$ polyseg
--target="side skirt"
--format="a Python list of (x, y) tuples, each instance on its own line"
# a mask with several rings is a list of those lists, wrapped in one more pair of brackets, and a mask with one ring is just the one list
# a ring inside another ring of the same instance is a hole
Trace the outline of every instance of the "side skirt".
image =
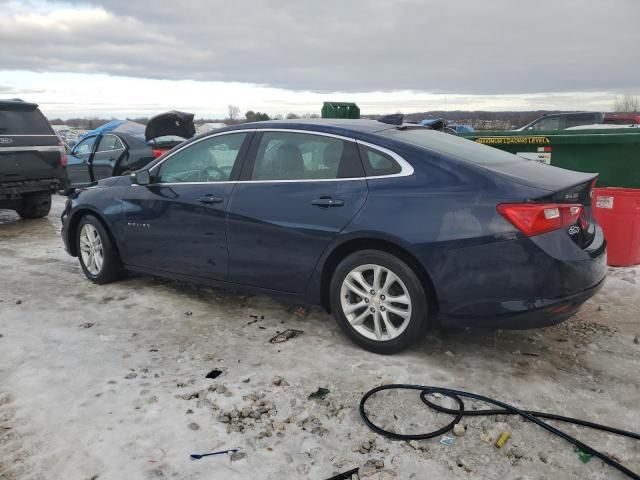
[(130, 271), (171, 280), (175, 280), (217, 288), (239, 293), (268, 296), (278, 298), (287, 302), (292, 303), (308, 305), (317, 305), (312, 301), (310, 301), (306, 293), (292, 293), (263, 288), (244, 285), (232, 282), (170, 272), (144, 267), (125, 265), (124, 268)]

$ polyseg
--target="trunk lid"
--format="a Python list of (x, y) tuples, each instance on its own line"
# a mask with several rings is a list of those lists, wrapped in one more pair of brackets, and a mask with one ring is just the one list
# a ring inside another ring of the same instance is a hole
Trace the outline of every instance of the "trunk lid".
[(553, 192), (558, 192), (570, 189), (590, 182), (597, 178), (598, 173), (585, 173), (568, 170), (540, 163), (535, 161), (519, 158), (515, 161), (481, 165), (486, 169), (500, 176), (516, 183), (530, 187), (547, 190)]
[(595, 224), (592, 213), (591, 201), (598, 174), (576, 172), (554, 167), (525, 159), (524, 163), (517, 162), (517, 168), (502, 166), (498, 168), (490, 168), (494, 173), (515, 183), (535, 188), (541, 193), (525, 200), (534, 203), (543, 203), (563, 205), (579, 205), (582, 209), (578, 220), (565, 228), (566, 233), (576, 245), (583, 249), (587, 248), (592, 242), (596, 233)]
[(149, 141), (160, 137), (175, 136), (187, 139), (195, 135), (195, 127), (193, 122), (194, 114), (172, 110), (155, 116), (148, 120), (145, 130), (145, 140)]

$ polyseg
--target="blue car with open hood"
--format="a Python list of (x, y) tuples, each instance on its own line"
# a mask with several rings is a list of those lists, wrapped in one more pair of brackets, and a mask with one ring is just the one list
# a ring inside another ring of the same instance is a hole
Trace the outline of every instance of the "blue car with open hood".
[(398, 352), (421, 338), (430, 325), (524, 329), (552, 325), (568, 318), (603, 285), (607, 270), (605, 238), (592, 216), (591, 199), (596, 175), (569, 171), (527, 160), (508, 153), (418, 125), (383, 123), (371, 120), (324, 120), (248, 123), (206, 133), (183, 143), (132, 175), (105, 179), (70, 196), (62, 215), (64, 242), (69, 253), (78, 257), (86, 278), (100, 285), (118, 279), (124, 270), (284, 297), (292, 301), (321, 305), (332, 313), (347, 336), (366, 349), (383, 354)]

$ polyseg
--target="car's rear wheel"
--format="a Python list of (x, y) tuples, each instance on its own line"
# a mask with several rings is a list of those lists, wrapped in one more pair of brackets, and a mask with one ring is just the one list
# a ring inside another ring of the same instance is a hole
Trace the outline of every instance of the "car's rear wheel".
[(37, 193), (31, 193), (24, 196), (21, 206), (16, 210), (19, 216), (26, 219), (32, 219), (45, 217), (49, 214), (51, 207), (51, 194), (48, 192), (39, 192)]
[(428, 323), (427, 299), (423, 286), (415, 273), (404, 261), (389, 253), (376, 250), (365, 250), (348, 255), (337, 267), (330, 284), (331, 306), (340, 327), (354, 342), (368, 350), (383, 354), (392, 354), (402, 350), (424, 336)]
[(94, 283), (101, 284), (112, 282), (120, 277), (122, 273), (122, 266), (120, 258), (116, 249), (108, 233), (101, 222), (94, 215), (86, 215), (80, 221), (77, 228), (77, 251), (80, 264), (86, 277)]

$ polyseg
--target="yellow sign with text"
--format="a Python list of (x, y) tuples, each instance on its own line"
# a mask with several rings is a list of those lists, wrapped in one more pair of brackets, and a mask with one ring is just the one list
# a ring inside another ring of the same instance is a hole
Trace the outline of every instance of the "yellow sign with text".
[(475, 141), (478, 143), (490, 145), (501, 144), (549, 144), (550, 140), (546, 137), (542, 136), (524, 136), (520, 137), (514, 136), (505, 136), (503, 137), (478, 137)]

